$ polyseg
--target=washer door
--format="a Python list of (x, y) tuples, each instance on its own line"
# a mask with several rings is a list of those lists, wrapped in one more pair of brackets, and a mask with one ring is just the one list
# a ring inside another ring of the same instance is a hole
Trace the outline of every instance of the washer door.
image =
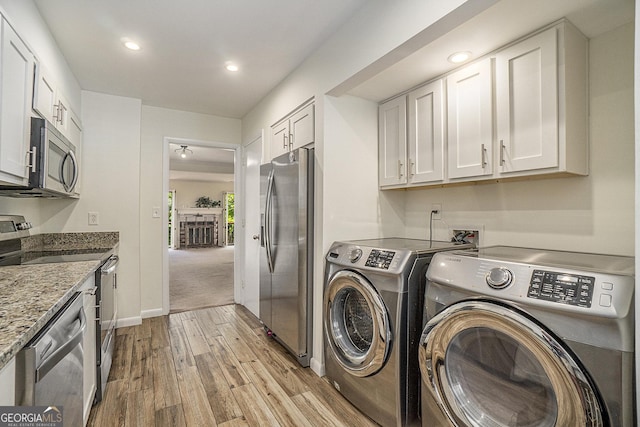
[(536, 426), (603, 426), (603, 416), (600, 401), (581, 365), (557, 340), (554, 335), (519, 310), (488, 301), (463, 301), (450, 306), (429, 321), (423, 332), (419, 349), (420, 367), (425, 390), (455, 426)]
[(350, 374), (360, 377), (368, 376), (377, 373), (384, 365), (390, 352), (392, 337), (388, 312), (380, 295), (365, 277), (355, 272), (347, 270), (342, 270), (335, 274), (326, 286), (324, 298), (324, 324), (327, 341), (338, 363)]

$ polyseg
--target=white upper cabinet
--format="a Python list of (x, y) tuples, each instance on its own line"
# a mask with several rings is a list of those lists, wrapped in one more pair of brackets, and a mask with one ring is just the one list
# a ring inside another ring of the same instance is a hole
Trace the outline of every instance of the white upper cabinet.
[(440, 181), (444, 180), (444, 168), (443, 99), (442, 80), (438, 80), (408, 93), (409, 114), (408, 123), (408, 149), (409, 153), (408, 162), (408, 180), (410, 184), (417, 184)]
[[(405, 95), (379, 105), (379, 151), (380, 187), (399, 188), (421, 185), (438, 185), (487, 180), (520, 179), (535, 176), (588, 175), (588, 39), (569, 22), (563, 20), (412, 91), (408, 95), (408, 155), (405, 149)], [(444, 80), (447, 95), (441, 94)]]
[(558, 91), (557, 30), (553, 28), (497, 53), (496, 58), (496, 91), (497, 135), (499, 155), (498, 169), (500, 173), (545, 168), (558, 166)]
[(497, 165), (496, 172), (499, 177), (520, 176), (524, 174), (567, 173), (582, 175), (588, 174), (588, 156), (587, 39), (571, 24), (565, 21), (501, 51), (495, 55), (496, 75), (497, 148), (499, 152), (496, 158)]
[(488, 58), (467, 66), (446, 77), (447, 84), (448, 174), (448, 178), (467, 178), (493, 174), (491, 166), (493, 117), (492, 110), (492, 77), (491, 60)]
[(274, 158), (288, 152), (307, 145), (313, 143), (315, 139), (314, 104), (311, 103), (298, 110), (294, 111), (284, 119), (271, 127), (271, 157)]
[(69, 103), (64, 95), (58, 88), (46, 67), (41, 63), (37, 63), (35, 69), (34, 85), (33, 104), (33, 110), (52, 123), (65, 137), (70, 138), (72, 132), (71, 113)]
[(314, 105), (310, 104), (298, 112), (293, 114), (289, 120), (290, 125), (290, 141), (289, 141), (292, 150), (305, 146), (314, 142), (315, 127), (314, 124)]
[(271, 151), (272, 159), (289, 151), (289, 122), (290, 121), (286, 120), (276, 125), (272, 126), (271, 131)]
[(0, 74), (0, 181), (21, 185), (26, 184), (28, 180), (28, 155), (30, 135), (30, 125), (34, 59), (33, 55), (4, 18), (1, 23), (2, 29), (1, 33)]
[(406, 166), (407, 152), (406, 123), (406, 96), (402, 96), (379, 105), (379, 186), (393, 186), (407, 183), (407, 170)]

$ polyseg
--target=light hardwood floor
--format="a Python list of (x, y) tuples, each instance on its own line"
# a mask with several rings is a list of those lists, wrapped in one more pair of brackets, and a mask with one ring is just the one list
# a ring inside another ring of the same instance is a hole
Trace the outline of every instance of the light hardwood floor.
[(139, 326), (118, 329), (114, 359), (104, 400), (92, 409), (88, 425), (93, 426), (270, 426), (376, 426), (373, 422), (357, 410), (326, 382), (308, 368), (303, 368), (276, 342), (266, 336), (256, 317), (240, 305), (228, 305), (147, 319)]

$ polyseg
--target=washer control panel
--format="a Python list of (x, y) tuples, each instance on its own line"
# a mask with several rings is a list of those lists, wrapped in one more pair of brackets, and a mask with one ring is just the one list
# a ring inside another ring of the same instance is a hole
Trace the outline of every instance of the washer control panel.
[(534, 270), (531, 277), (527, 297), (537, 299), (590, 308), (592, 304), (592, 300), (594, 291), (595, 277), (574, 274), (570, 274), (540, 270)]
[(370, 267), (383, 269), (388, 270), (395, 255), (396, 251), (389, 251), (376, 249), (372, 249), (366, 261), (365, 266)]

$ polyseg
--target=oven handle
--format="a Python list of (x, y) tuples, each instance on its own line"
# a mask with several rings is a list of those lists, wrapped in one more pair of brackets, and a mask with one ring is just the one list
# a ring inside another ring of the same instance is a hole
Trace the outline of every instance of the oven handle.
[(83, 308), (80, 308), (78, 316), (74, 322), (79, 321), (79, 329), (63, 344), (53, 353), (41, 362), (39, 366), (36, 368), (35, 377), (35, 382), (41, 381), (47, 374), (54, 367), (65, 357), (79, 344), (82, 342), (86, 326), (86, 316)]

